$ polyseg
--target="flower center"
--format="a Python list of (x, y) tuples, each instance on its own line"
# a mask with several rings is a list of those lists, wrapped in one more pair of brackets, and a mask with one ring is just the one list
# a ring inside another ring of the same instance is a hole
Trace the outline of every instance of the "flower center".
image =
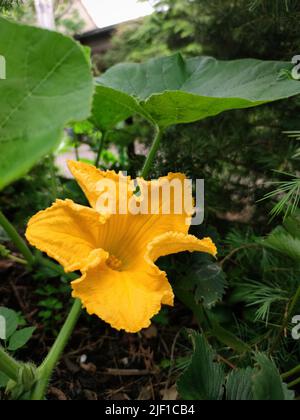
[(113, 270), (117, 271), (121, 271), (122, 263), (118, 258), (113, 255), (110, 255), (107, 261), (107, 265)]

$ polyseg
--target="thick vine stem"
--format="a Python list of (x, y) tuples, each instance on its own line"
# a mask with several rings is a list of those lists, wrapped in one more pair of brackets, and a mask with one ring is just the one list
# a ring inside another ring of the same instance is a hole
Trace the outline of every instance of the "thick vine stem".
[(22, 365), (16, 361), (16, 360), (6, 353), (6, 352), (0, 345), (0, 371), (2, 372), (12, 380), (16, 382), (17, 382), (19, 378), (19, 374)]
[(35, 263), (35, 259), (29, 248), (25, 242), (18, 233), (16, 229), (14, 227), (8, 220), (0, 210), (0, 224), (3, 228), (14, 244), (18, 249), (24, 257), (28, 264), (31, 266)]
[(81, 313), (82, 305), (79, 300), (75, 300), (71, 310), (66, 321), (59, 334), (53, 346), (45, 360), (42, 364), (38, 369), (37, 373), (38, 381), (33, 391), (31, 399), (34, 400), (43, 400), (45, 396), (53, 371), (61, 356), (71, 336), (79, 318)]

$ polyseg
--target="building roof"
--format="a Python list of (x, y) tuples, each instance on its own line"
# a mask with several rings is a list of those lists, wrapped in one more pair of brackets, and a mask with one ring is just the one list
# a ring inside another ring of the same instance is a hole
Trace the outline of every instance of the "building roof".
[(103, 28), (98, 28), (75, 35), (75, 38), (80, 41), (82, 41), (94, 38), (103, 37), (103, 36), (112, 34), (117, 28), (120, 25), (116, 24), (118, 25), (113, 25)]

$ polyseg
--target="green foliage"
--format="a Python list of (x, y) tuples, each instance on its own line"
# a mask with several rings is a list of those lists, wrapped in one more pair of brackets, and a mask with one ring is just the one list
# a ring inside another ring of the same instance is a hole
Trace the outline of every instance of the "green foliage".
[(19, 6), (22, 0), (0, 0), (0, 12), (2, 11), (6, 11), (12, 9), (14, 7)]
[(182, 398), (189, 400), (220, 400), (225, 398), (228, 400), (241, 400), (245, 401), (254, 400), (272, 401), (294, 400), (294, 392), (288, 390), (287, 386), (283, 383), (280, 375), (274, 363), (264, 354), (258, 352), (255, 356), (255, 360), (257, 365), (255, 368), (249, 367), (241, 369), (236, 368), (226, 375), (224, 365), (216, 360), (216, 354), (203, 336), (192, 331), (191, 336), (194, 346), (194, 351), (189, 366), (181, 376), (177, 384), (179, 392)]
[(16, 312), (8, 308), (0, 307), (0, 315), (1, 319), (4, 319), (4, 325), (1, 324), (2, 328), (4, 326), (3, 332), (0, 328), (0, 340), (3, 340), (6, 348), (11, 351), (15, 351), (25, 346), (32, 336), (35, 330), (35, 327), (27, 327), (20, 329), (17, 327), (24, 325), (24, 321), (19, 316)]
[[(204, 53), (228, 60), (252, 57), (267, 59), (265, 63), (257, 60), (220, 61), (206, 58), (184, 58), (179, 54), (141, 64), (123, 64), (112, 68), (98, 79), (93, 108), (93, 120), (69, 123), (71, 119), (88, 118), (92, 90), (91, 75), (85, 52), (72, 41), (58, 35), (1, 21), (0, 31), (3, 48), (7, 34), (17, 36), (16, 47), (7, 53), (14, 66), (14, 77), (0, 83), (0, 111), (12, 91), (10, 116), (1, 118), (8, 126), (7, 143), (1, 137), (0, 185), (4, 186), (24, 173), (41, 157), (55, 149), (66, 123), (69, 127), (62, 150), (75, 149), (78, 160), (82, 144), (99, 154), (99, 165), (103, 168), (128, 169), (133, 176), (140, 169), (150, 134), (149, 127), (143, 118), (162, 127), (205, 119), (195, 124), (168, 128), (153, 172), (158, 175), (181, 170), (192, 178), (206, 178), (206, 220), (215, 226), (215, 231), (208, 225), (192, 228), (198, 237), (212, 236), (218, 244), (220, 262), (187, 254), (166, 259), (162, 263), (172, 280), (177, 297), (192, 311), (203, 334), (191, 333), (195, 352), (178, 385), (181, 396), (187, 399), (267, 400), (294, 399), (283, 383), (275, 363), (282, 373), (299, 363), (300, 352), (299, 343), (291, 338), (291, 314), (299, 310), (299, 287), (300, 225), (296, 209), (299, 205), (298, 154), (297, 132), (290, 140), (282, 136), (282, 131), (292, 131), (297, 125), (297, 99), (241, 111), (234, 108), (249, 107), (300, 93), (300, 83), (291, 78), (291, 64), (271, 60), (290, 60), (299, 41), (299, 5), (294, 2), (244, 1), (227, 2), (216, 0), (168, 0), (156, 3), (157, 11), (133, 34), (125, 33), (110, 56), (117, 60), (122, 46), (122, 56), (140, 61), (146, 57), (175, 51), (180, 47), (187, 57)], [(85, 201), (74, 182), (58, 176), (51, 155), (19, 182), (9, 186), (1, 196), (1, 205), (22, 228), (30, 215), (47, 206), (57, 197), (69, 197), (80, 203)], [(30, 276), (37, 285), (38, 315), (46, 330), (56, 332), (69, 287), (64, 276), (47, 267)], [(30, 328), (17, 329), (19, 322), (12, 313), (6, 311), (13, 335), (4, 343), (11, 352), (26, 344), (34, 330)], [(284, 225), (274, 230), (275, 220), (267, 225), (268, 211), (273, 202), (257, 202), (266, 192), (275, 203), (279, 194), (280, 200), (274, 213), (286, 212)], [(163, 312), (154, 319), (156, 323), (167, 328), (172, 319)], [(25, 52), (32, 57), (31, 72), (28, 81), (25, 75)], [(188, 360), (184, 357), (175, 360), (174, 367), (181, 370)], [(42, 107), (28, 87), (28, 83), (41, 95)], [(1, 245), (0, 255), (6, 259), (11, 251)], [(272, 193), (274, 177), (282, 182), (276, 192)], [(162, 367), (172, 367), (173, 361), (163, 361)], [(67, 56), (67, 60), (57, 70), (57, 64)], [(296, 177), (285, 179), (288, 173), (295, 173)], [(297, 389), (294, 381), (288, 387)], [(8, 379), (0, 377), (0, 385)], [(0, 233), (1, 241), (8, 240)], [(40, 73), (45, 70), (45, 80)], [(213, 121), (207, 116), (216, 116)]]
[[(85, 24), (78, 12), (76, 8), (75, 0), (53, 0), (53, 4), (55, 23), (57, 30), (62, 33), (72, 35), (81, 32), (84, 28)], [(5, 17), (21, 23), (32, 25), (36, 25), (36, 12), (34, 0), (2, 0), (4, 7), (3, 9), (0, 2), (0, 12), (2, 11)]]
[(277, 182), (278, 187), (273, 191), (269, 193), (265, 196), (265, 199), (268, 199), (280, 196), (279, 202), (275, 205), (271, 211), (271, 215), (274, 217), (279, 215), (283, 213), (285, 217), (292, 214), (296, 211), (299, 206), (300, 200), (300, 179), (299, 177), (287, 174), (282, 174), (291, 178), (291, 181), (285, 181)]
[(285, 226), (276, 228), (267, 238), (264, 242), (264, 245), (273, 249), (285, 255), (295, 261), (295, 263), (300, 263), (300, 231), (299, 227), (300, 215), (300, 211), (298, 210), (295, 216), (290, 216), (285, 222)]
[(0, 244), (0, 258), (7, 258), (10, 254), (10, 252), (4, 245)]
[(202, 303), (206, 309), (210, 309), (217, 304), (216, 303), (221, 301), (226, 289), (227, 285), (225, 274), (217, 263), (212, 262), (211, 259), (204, 256), (196, 254), (190, 258), (190, 264), (185, 267), (185, 271), (178, 281), (176, 286), (182, 289), (193, 293), (196, 304)]
[[(82, 119), (88, 116), (90, 109), (90, 103), (93, 90), (90, 68), (82, 48), (70, 39), (56, 33), (15, 24), (1, 18), (0, 23), (0, 48), (8, 64), (7, 79), (1, 81), (0, 87), (1, 145), (0, 168), (0, 185), (1, 189), (24, 174), (42, 157), (59, 145), (64, 125), (72, 119)], [(11, 49), (6, 40), (14, 37), (15, 43), (15, 48)], [(52, 112), (54, 104), (56, 113)], [(30, 67), (30, 78), (27, 74)]]
[[(196, 178), (205, 178), (207, 215), (211, 224), (218, 225), (222, 230), (227, 222), (249, 224), (257, 229), (257, 233), (265, 234), (269, 229), (267, 224), (268, 213), (277, 201), (275, 196), (273, 202), (257, 203), (263, 196), (274, 189), (272, 182), (283, 180), (279, 172), (295, 173), (300, 164), (296, 159), (296, 154), (300, 147), (295, 137), (290, 140), (281, 132), (298, 129), (297, 113), (299, 98), (291, 100), (245, 111), (233, 111), (208, 120), (188, 126), (181, 126), (169, 129), (167, 133), (168, 141), (163, 142), (155, 167), (157, 176), (174, 170), (181, 171)], [(156, 12), (141, 22), (129, 24), (116, 33), (112, 49), (107, 53), (107, 64), (111, 65), (123, 61), (142, 61), (148, 58), (181, 51), (185, 56), (208, 55), (227, 60), (253, 57), (268, 60), (282, 60), (289, 61), (299, 52), (295, 48), (300, 42), (300, 4), (296, 1), (283, 1), (265, 0), (256, 2), (241, 0), (225, 2), (221, 0), (164, 0), (155, 3)], [(139, 134), (145, 143), (149, 133), (143, 129), (143, 134)], [(141, 130), (141, 124), (138, 120), (137, 129)]]
[(229, 374), (227, 378), (226, 389), (226, 400), (233, 401), (244, 401), (253, 400), (253, 396), (251, 380), (252, 380), (253, 370), (250, 366), (245, 369), (239, 369), (233, 370)]
[(211, 347), (207, 345), (206, 340), (200, 335), (192, 332), (191, 337), (195, 348), (190, 364), (179, 380), (178, 385), (178, 390), (182, 398), (188, 400), (218, 400), (222, 399), (223, 389), (225, 379), (225, 375), (222, 366), (214, 361), (215, 354)]
[(10, 337), (9, 341), (8, 350), (13, 351), (15, 351), (25, 346), (32, 336), (35, 330), (35, 327), (26, 327), (28, 328), (24, 328), (21, 330), (17, 331)]
[(266, 62), (251, 60), (244, 60), (227, 62), (217, 61), (211, 58), (196, 58), (185, 60), (179, 53), (171, 57), (151, 60), (144, 64), (120, 64), (112, 68), (97, 80), (96, 98), (94, 104), (94, 119), (101, 129), (109, 128), (118, 122), (138, 113), (161, 127), (166, 127), (177, 124), (193, 122), (217, 115), (227, 110), (252, 107), (273, 101), (300, 94), (300, 82), (293, 80), (278, 80), (278, 73), (284, 68), (291, 68), (290, 64), (286, 63)]
[(107, 53), (107, 61), (109, 65), (113, 63), (126, 60), (139, 61), (155, 56), (164, 55), (178, 50), (194, 56), (201, 54), (225, 58), (230, 54), (232, 58), (245, 58), (254, 57), (268, 59), (272, 53), (275, 59), (285, 59), (290, 60), (295, 53), (293, 45), (295, 38), (299, 38), (299, 24), (300, 6), (298, 0), (229, 0), (225, 2), (221, 0), (158, 0), (154, 5), (156, 12), (139, 24), (130, 24), (122, 30), (121, 34), (117, 33), (114, 40), (113, 49)]
[(279, 400), (294, 400), (294, 392), (288, 390), (286, 384), (283, 384), (279, 373), (276, 367), (272, 361), (268, 359), (266, 355), (262, 354), (256, 354), (256, 360), (259, 367), (258, 372), (255, 372), (252, 379), (253, 383), (253, 390), (254, 400), (272, 401)]

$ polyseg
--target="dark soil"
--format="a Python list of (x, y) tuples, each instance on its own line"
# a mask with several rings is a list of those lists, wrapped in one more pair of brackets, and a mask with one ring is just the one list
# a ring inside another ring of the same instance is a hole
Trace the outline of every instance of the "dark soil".
[[(154, 324), (148, 329), (136, 334), (130, 334), (116, 331), (96, 317), (91, 317), (83, 313), (66, 351), (53, 376), (47, 398), (51, 400), (90, 400), (173, 399), (177, 397), (175, 382), (180, 372), (171, 362), (180, 356), (185, 356), (188, 351), (186, 340), (179, 334), (182, 326), (191, 325), (192, 321), (191, 314), (177, 301), (175, 308), (169, 310), (167, 317), (167, 325)], [(40, 298), (36, 293), (37, 280), (33, 280), (32, 275), (25, 271), (23, 267), (0, 259), (0, 306), (6, 306), (23, 314), (28, 324), (37, 328), (33, 337), (27, 346), (15, 355), (20, 360), (40, 364), (51, 346), (59, 329), (60, 324), (48, 322), (44, 324), (40, 321), (38, 314), (40, 309), (38, 305)], [(64, 320), (70, 305), (69, 296), (61, 295), (65, 310), (60, 311)], [(60, 279), (49, 279), (54, 285), (59, 283)]]

